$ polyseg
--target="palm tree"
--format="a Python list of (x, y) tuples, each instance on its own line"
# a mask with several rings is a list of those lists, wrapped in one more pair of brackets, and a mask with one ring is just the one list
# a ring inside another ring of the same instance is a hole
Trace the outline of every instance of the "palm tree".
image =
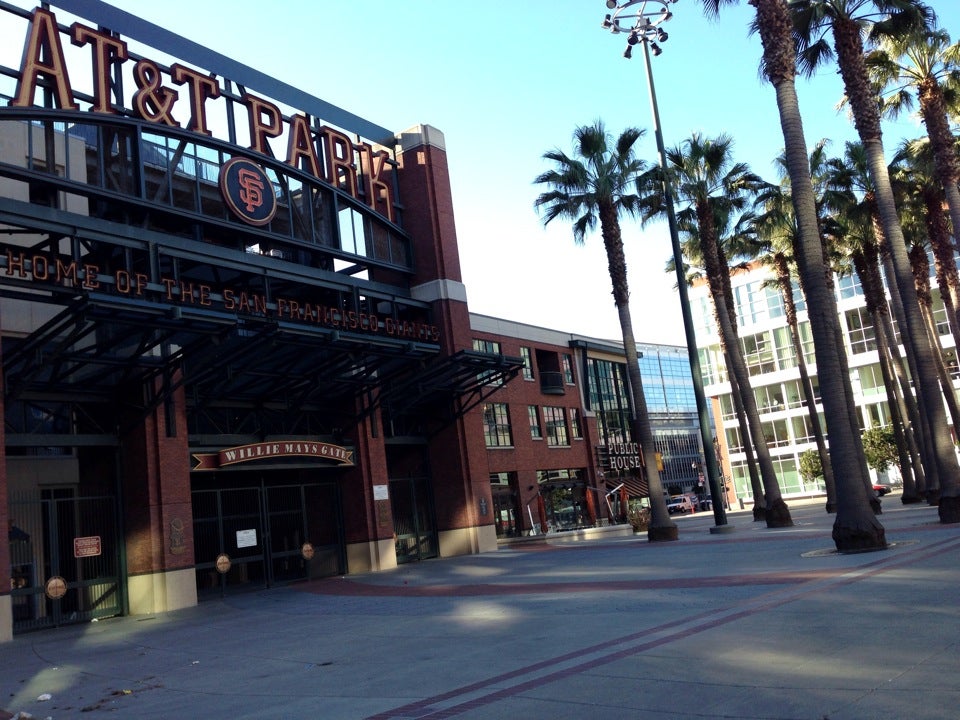
[[(793, 256), (797, 240), (797, 231), (787, 179), (783, 186), (770, 186), (757, 197), (757, 204), (764, 210), (754, 221), (758, 240), (756, 251), (761, 263), (769, 266), (773, 271), (775, 285), (780, 294), (795, 354), (800, 383), (819, 456), (827, 494), (826, 511), (832, 514), (836, 509), (836, 493), (835, 480), (823, 430), (816, 404), (814, 390), (807, 366), (799, 328), (792, 276)], [(814, 150), (815, 154), (824, 147), (822, 143)]]
[(894, 183), (898, 188), (907, 207), (906, 218), (914, 218), (924, 226), (925, 234), (934, 256), (938, 284), (953, 335), (955, 347), (960, 349), (960, 277), (954, 257), (954, 246), (946, 216), (943, 211), (945, 196), (944, 189), (933, 179), (936, 172), (931, 143), (921, 139), (901, 144), (891, 165), (894, 175)]
[[(688, 206), (680, 215), (687, 214), (699, 237), (701, 255), (713, 303), (719, 336), (746, 415), (763, 485), (764, 517), (768, 527), (784, 527), (793, 525), (789, 510), (783, 500), (773, 463), (765, 440), (755, 396), (752, 391), (748, 372), (737, 330), (736, 311), (729, 288), (729, 270), (721, 247), (717, 216), (724, 217), (745, 206), (747, 196), (755, 192), (762, 182), (744, 164), (732, 162), (732, 138), (725, 135), (712, 139), (695, 134), (680, 145), (666, 152), (667, 174), (677, 199)], [(658, 191), (644, 198), (648, 204), (645, 217), (664, 212)]]
[[(751, 494), (754, 499), (752, 510), (754, 522), (764, 520), (766, 513), (765, 503), (759, 502), (764, 494), (752, 441), (750, 427), (739, 387), (733, 374), (728, 371), (726, 375), (730, 386), (730, 396), (736, 417), (751, 487)], [(695, 217), (688, 208), (678, 215), (678, 228), (682, 238), (682, 253), (686, 262), (685, 275), (689, 284), (706, 278), (700, 236)], [(724, 231), (718, 258), (721, 266), (717, 276), (724, 284), (724, 296), (731, 312), (735, 313), (730, 277), (731, 273), (724, 248), (731, 240), (730, 235)], [(725, 337), (719, 336), (726, 369), (732, 366)], [(718, 212), (717, 224), (721, 229), (730, 226), (729, 212)], [(674, 259), (667, 262), (667, 272), (675, 272)], [(737, 221), (735, 233), (740, 233), (743, 222)], [(659, 195), (652, 205), (659, 206)], [(696, 270), (691, 266), (699, 266), (700, 270)]]
[(901, 111), (913, 109), (912, 89), (916, 94), (922, 119), (927, 131), (932, 151), (937, 179), (945, 194), (954, 231), (960, 232), (960, 164), (956, 155), (954, 137), (949, 125), (947, 98), (954, 98), (960, 85), (960, 43), (952, 44), (948, 33), (944, 29), (881, 38), (879, 47), (867, 55), (867, 64), (872, 80), (879, 86), (883, 104), (881, 113), (895, 118)]
[(640, 200), (636, 191), (637, 177), (646, 170), (646, 163), (636, 157), (632, 147), (644, 132), (636, 128), (626, 128), (614, 142), (599, 119), (593, 125), (577, 127), (574, 134), (576, 156), (571, 157), (559, 150), (549, 151), (542, 156), (556, 167), (537, 176), (533, 182), (549, 187), (535, 200), (535, 207), (544, 212), (544, 226), (558, 218), (572, 221), (574, 241), (583, 245), (587, 234), (596, 228), (598, 221), (606, 252), (615, 305), (618, 313), (633, 403), (633, 434), (642, 448), (650, 495), (651, 517), (648, 533), (648, 541), (669, 541), (678, 539), (678, 528), (669, 516), (656, 462), (656, 447), (643, 390), (637, 349), (630, 312), (627, 272), (620, 222), (620, 214), (636, 215)]
[[(935, 466), (940, 485), (939, 515), (942, 523), (960, 522), (960, 468), (947, 425), (933, 351), (926, 332), (911, 271), (905, 240), (898, 216), (883, 147), (878, 99), (867, 70), (864, 48), (865, 29), (870, 26), (871, 40), (884, 36), (895, 36), (923, 30), (933, 17), (933, 12), (918, 0), (787, 0), (794, 19), (800, 66), (807, 75), (835, 54), (854, 122), (865, 151), (876, 197), (877, 210), (895, 274), (896, 288), (904, 307), (907, 340), (913, 347), (917, 360), (916, 386), (928, 422)], [(827, 32), (832, 32), (834, 42), (832, 50), (826, 39)]]
[[(801, 250), (796, 258), (807, 303), (834, 471), (837, 478), (837, 510), (832, 534), (837, 550), (844, 551), (886, 548), (885, 531), (873, 512), (865, 486), (868, 470), (863, 462), (859, 436), (849, 421), (848, 397), (843, 386), (841, 350), (836, 342), (838, 310), (832, 282), (828, 283), (824, 253), (819, 234), (816, 204), (810, 173), (806, 142), (796, 89), (795, 45), (792, 36), (792, 21), (784, 0), (748, 0), (756, 11), (754, 27), (760, 36), (763, 49), (761, 68), (763, 75), (774, 87), (781, 128), (784, 138), (786, 165), (790, 179)], [(716, 16), (722, 5), (733, 4), (737, 0), (701, 0), (708, 14)]]
[(878, 223), (875, 218), (872, 188), (866, 169), (861, 144), (848, 142), (844, 158), (831, 158), (826, 162), (823, 177), (826, 188), (824, 225), (840, 256), (850, 260), (841, 264), (859, 277), (867, 311), (871, 317), (881, 373), (893, 424), (903, 479), (902, 502), (907, 503), (920, 501), (914, 477), (920, 477), (920, 459), (912, 430), (921, 424), (910, 386), (898, 383), (899, 379), (906, 377), (893, 330), (880, 268), (880, 253), (876, 237)]

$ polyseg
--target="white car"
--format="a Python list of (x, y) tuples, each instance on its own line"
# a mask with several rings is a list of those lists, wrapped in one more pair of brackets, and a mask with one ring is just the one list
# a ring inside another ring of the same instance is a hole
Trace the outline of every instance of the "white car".
[(684, 514), (689, 512), (692, 513), (695, 509), (690, 498), (684, 495), (677, 495), (669, 497), (667, 504), (668, 513), (673, 514), (679, 513)]

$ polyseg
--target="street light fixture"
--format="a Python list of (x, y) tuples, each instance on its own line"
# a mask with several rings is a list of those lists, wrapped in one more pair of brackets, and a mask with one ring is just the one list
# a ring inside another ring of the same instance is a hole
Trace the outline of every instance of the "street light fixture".
[(666, 42), (668, 35), (660, 26), (674, 16), (668, 7), (678, 0), (606, 0), (606, 7), (614, 12), (605, 15), (601, 26), (615, 34), (628, 33), (624, 58), (631, 59), (634, 45), (642, 44), (653, 117), (653, 123), (661, 170), (664, 175), (663, 190), (684, 327), (704, 453), (712, 505), (716, 526), (710, 529), (712, 533), (733, 530), (727, 523), (720, 483), (719, 467), (715, 455), (709, 451), (713, 446), (709, 416), (703, 387), (701, 369), (687, 288), (672, 190), (666, 181), (667, 163), (651, 64), (650, 55), (659, 56), (663, 50), (656, 42)]

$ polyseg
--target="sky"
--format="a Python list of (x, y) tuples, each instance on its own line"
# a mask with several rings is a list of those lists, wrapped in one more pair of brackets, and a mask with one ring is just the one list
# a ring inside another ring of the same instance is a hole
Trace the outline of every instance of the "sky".
[[(163, 0), (110, 0), (110, 3), (398, 133), (418, 124), (432, 125), (445, 134), (462, 273), (471, 312), (593, 337), (620, 339), (620, 329), (599, 231), (577, 247), (569, 223), (558, 219), (545, 228), (533, 204), (541, 190), (532, 180), (551, 165), (541, 155), (556, 147), (570, 154), (574, 129), (601, 120), (614, 136), (629, 126), (648, 130), (635, 149), (652, 165), (657, 157), (643, 54), (624, 59), (625, 38), (600, 28), (606, 9), (604, 0), (487, 0), (469, 3), (436, 0), (285, 0), (271, 3), (249, 0)], [(673, 147), (696, 132), (711, 138), (725, 132), (734, 138), (734, 157), (768, 180), (778, 179), (772, 162), (783, 148), (773, 88), (759, 78), (760, 41), (747, 31), (754, 10), (744, 1), (724, 9), (719, 20), (706, 19), (699, 0), (681, 0), (670, 7), (674, 17), (662, 26), (669, 35), (652, 67), (665, 144)], [(635, 336), (639, 343), (686, 344), (674, 273), (664, 271), (672, 252), (665, 223), (622, 222)], [(836, 109), (843, 87), (833, 66), (811, 80), (797, 79), (808, 147), (823, 137), (837, 156), (856, 134), (845, 112)], [(924, 134), (916, 119), (908, 116), (883, 125), (888, 157), (899, 140)], [(960, 33), (960, 1), (931, 0), (941, 25), (956, 39)]]

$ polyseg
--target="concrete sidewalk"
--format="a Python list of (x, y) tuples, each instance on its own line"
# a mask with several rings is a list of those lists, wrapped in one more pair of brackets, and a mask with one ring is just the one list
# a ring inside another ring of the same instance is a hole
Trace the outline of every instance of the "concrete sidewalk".
[(837, 556), (830, 535), (832, 521), (821, 504), (790, 504), (796, 526), (775, 531), (753, 522), (746, 511), (728, 515), (733, 533), (711, 534), (712, 512), (677, 518), (681, 540), (651, 545), (644, 536), (575, 542), (558, 539), (478, 556), (430, 561), (385, 573), (339, 578), (232, 596), (183, 611), (156, 616), (123, 618), (24, 635), (0, 647), (0, 708), (44, 718), (280, 718), (365, 719), (460, 718), (464, 720), (620, 718), (830, 720), (946, 720), (960, 717), (960, 526), (939, 525), (936, 507), (901, 505), (897, 495), (884, 498), (882, 519), (891, 548), (880, 552)]

